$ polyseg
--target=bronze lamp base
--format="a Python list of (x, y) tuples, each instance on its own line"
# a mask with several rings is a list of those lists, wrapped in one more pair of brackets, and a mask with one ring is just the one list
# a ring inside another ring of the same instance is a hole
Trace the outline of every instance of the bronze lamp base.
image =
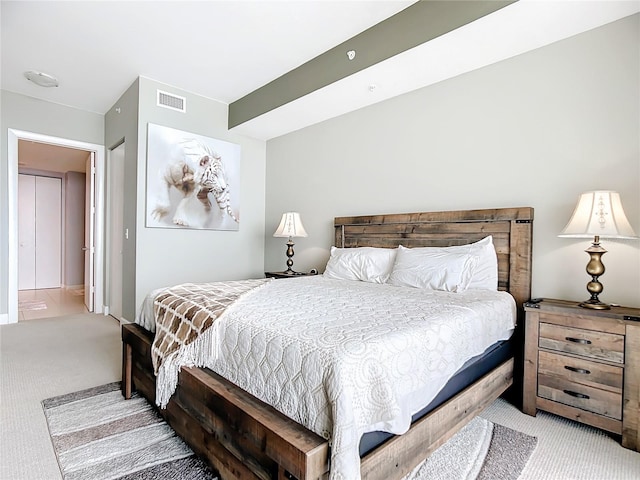
[(293, 248), (294, 244), (290, 236), (288, 239), (287, 246), (286, 254), (287, 258), (287, 263), (286, 261), (287, 269), (283, 273), (290, 275), (297, 275), (300, 274), (292, 269), (293, 264), (293, 260), (294, 252)]
[(585, 308), (603, 310), (612, 308), (611, 306), (598, 300), (598, 296), (603, 290), (603, 286), (597, 278), (605, 272), (605, 267), (601, 260), (602, 255), (607, 252), (604, 248), (600, 246), (599, 240), (599, 236), (595, 236), (592, 246), (585, 250), (590, 256), (590, 260), (585, 268), (587, 272), (593, 279), (587, 284), (586, 288), (591, 295), (590, 299), (578, 305)]

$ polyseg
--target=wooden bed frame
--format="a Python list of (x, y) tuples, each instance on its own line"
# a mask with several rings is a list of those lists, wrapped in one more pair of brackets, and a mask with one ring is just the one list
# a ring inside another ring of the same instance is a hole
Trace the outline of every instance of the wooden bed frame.
[[(329, 469), (329, 447), (327, 441), (291, 420), (208, 369), (202, 368), (183, 368), (180, 373), (178, 387), (167, 408), (159, 411), (179, 435), (225, 479), (314, 479), (327, 478)], [(335, 218), (335, 245), (339, 247), (394, 247), (400, 244), (408, 247), (460, 245), (470, 243), (492, 234), (498, 258), (499, 289), (510, 292), (518, 304), (519, 324), (522, 324), (522, 304), (530, 298), (533, 208), (519, 208), (345, 217)], [(400, 479), (505, 391), (513, 382), (515, 360), (511, 358), (415, 423), (405, 435), (394, 436), (361, 459), (361, 475), (363, 479)], [(122, 327), (123, 351), (123, 395), (129, 399), (134, 388), (155, 405), (155, 383), (150, 353), (153, 336), (138, 325), (128, 324)]]

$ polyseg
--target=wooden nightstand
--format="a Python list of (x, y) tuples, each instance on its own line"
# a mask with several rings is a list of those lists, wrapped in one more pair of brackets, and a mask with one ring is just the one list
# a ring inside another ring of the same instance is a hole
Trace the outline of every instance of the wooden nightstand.
[(284, 271), (280, 272), (265, 272), (265, 278), (283, 279), (292, 278), (297, 278), (307, 276), (312, 276), (317, 275), (317, 272), (295, 272), (295, 274), (290, 274)]
[(640, 308), (613, 307), (609, 310), (592, 310), (578, 306), (578, 302), (548, 299), (524, 304), (526, 313), (523, 412), (535, 416), (538, 408), (543, 410), (593, 426), (622, 436), (622, 446), (640, 451)]

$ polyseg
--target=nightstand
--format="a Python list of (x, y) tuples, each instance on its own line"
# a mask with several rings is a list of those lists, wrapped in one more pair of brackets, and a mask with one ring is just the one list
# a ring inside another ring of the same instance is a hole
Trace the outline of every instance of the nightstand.
[(640, 452), (640, 308), (613, 307), (609, 310), (592, 310), (578, 306), (578, 302), (549, 299), (525, 302), (525, 354), (523, 400), (523, 412), (535, 416), (538, 409), (546, 411), (620, 435), (624, 447)]
[(317, 275), (317, 272), (296, 272), (293, 274), (288, 273), (285, 271), (280, 272), (265, 272), (265, 278), (283, 279), (292, 278), (297, 278), (307, 276), (312, 276)]

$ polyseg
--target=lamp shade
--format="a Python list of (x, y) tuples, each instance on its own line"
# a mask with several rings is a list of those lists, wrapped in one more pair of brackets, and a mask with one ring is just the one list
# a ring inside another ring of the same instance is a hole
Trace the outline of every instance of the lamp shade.
[(563, 237), (586, 238), (596, 236), (607, 238), (630, 239), (638, 238), (626, 217), (622, 205), (619, 194), (613, 191), (593, 191), (584, 193), (579, 198), (578, 203), (568, 223), (558, 236)]
[(279, 226), (273, 235), (275, 237), (306, 237), (308, 236), (301, 221), (299, 213), (295, 212), (285, 212), (282, 216)]

